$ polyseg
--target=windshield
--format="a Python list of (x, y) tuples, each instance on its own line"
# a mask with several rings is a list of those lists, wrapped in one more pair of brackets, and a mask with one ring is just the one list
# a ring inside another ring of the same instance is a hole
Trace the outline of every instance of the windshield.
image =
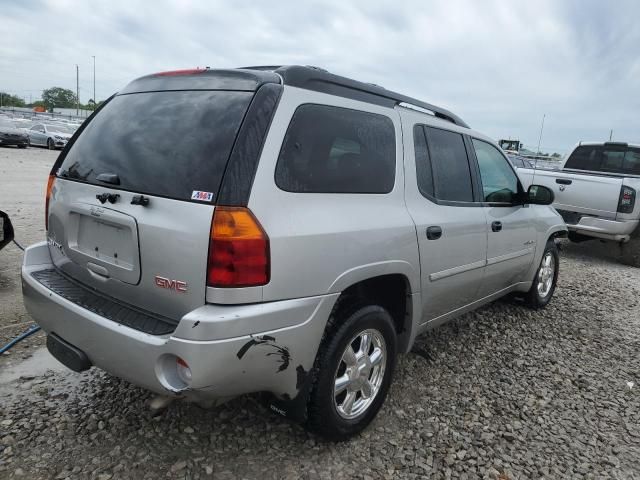
[(161, 91), (119, 95), (109, 102), (86, 127), (69, 151), (58, 172), (59, 176), (104, 186), (95, 178), (103, 174), (117, 175), (116, 188), (184, 200), (214, 201), (237, 133), (254, 92), (240, 91)]

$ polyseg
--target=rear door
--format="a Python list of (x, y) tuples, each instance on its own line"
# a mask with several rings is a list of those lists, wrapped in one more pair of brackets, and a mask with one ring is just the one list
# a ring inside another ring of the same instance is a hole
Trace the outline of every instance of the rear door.
[(59, 166), (51, 197), (48, 222), (48, 239), (53, 260), (57, 267), (74, 279), (100, 292), (142, 309), (176, 319), (205, 302), (207, 260), (211, 222), (217, 193), (240, 125), (253, 95), (251, 91), (215, 90), (166, 90), (162, 91), (146, 91), (117, 95), (95, 116), (76, 139)]
[(46, 145), (44, 130), (44, 126), (40, 124), (32, 126), (29, 132), (30, 142), (39, 145)]
[[(408, 157), (415, 159), (415, 168), (408, 167), (406, 174), (406, 190), (407, 206), (416, 226), (420, 257), (423, 312), (423, 322), (436, 320), (477, 300), (486, 260), (487, 236), (486, 231), (487, 225), (481, 203), (474, 201), (473, 181), (464, 136), (460, 133), (411, 122), (405, 130), (405, 142), (410, 145), (408, 131), (413, 136), (413, 148), (408, 148)], [(402, 112), (403, 116), (412, 114)]]

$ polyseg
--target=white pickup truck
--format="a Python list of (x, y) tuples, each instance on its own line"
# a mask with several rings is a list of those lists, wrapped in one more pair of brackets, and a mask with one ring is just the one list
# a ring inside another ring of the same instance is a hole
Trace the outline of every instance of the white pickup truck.
[[(526, 190), (530, 184), (540, 184), (552, 189), (555, 195), (554, 206), (564, 219), (570, 231), (569, 237), (576, 242), (592, 238), (616, 241), (624, 244), (639, 236), (640, 231), (637, 227), (640, 219), (640, 206), (637, 200), (637, 192), (640, 188), (640, 145), (614, 142), (604, 143), (579, 143), (572, 151), (557, 170), (519, 168), (517, 171)], [(640, 252), (631, 252), (635, 258)]]

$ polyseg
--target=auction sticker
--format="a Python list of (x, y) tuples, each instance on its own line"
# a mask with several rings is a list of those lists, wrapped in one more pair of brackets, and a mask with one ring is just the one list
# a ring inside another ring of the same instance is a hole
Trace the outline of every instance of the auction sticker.
[(195, 200), (199, 201), (210, 202), (213, 200), (213, 193), (209, 192), (199, 191), (193, 191), (192, 193), (191, 200)]

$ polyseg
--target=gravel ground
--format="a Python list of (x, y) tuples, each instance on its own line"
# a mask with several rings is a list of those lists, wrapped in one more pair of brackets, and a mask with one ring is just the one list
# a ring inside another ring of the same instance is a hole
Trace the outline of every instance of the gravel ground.
[[(245, 478), (328, 479), (355, 478), (491, 478), (500, 480), (522, 478), (640, 478), (640, 304), (640, 270), (613, 263), (608, 247), (590, 243), (564, 246), (559, 285), (553, 302), (544, 311), (534, 312), (513, 301), (499, 301), (419, 338), (413, 352), (401, 357), (388, 401), (369, 429), (350, 442), (330, 444), (306, 433), (298, 426), (268, 412), (250, 395), (208, 411), (189, 403), (174, 403), (160, 416), (152, 417), (147, 407), (151, 394), (93, 369), (80, 375), (64, 372), (28, 375), (0, 386), (0, 478), (55, 479)], [(25, 320), (19, 298), (8, 298), (6, 287), (1, 287), (0, 319)], [(16, 283), (17, 275), (10, 272), (19, 253), (0, 252), (0, 282)], [(23, 237), (35, 241), (41, 234), (17, 204), (12, 212), (25, 215), (15, 223), (29, 230)], [(47, 162), (33, 154), (27, 153), (24, 162)], [(19, 288), (10, 290), (12, 296), (19, 297)], [(28, 356), (34, 347), (24, 349)]]

